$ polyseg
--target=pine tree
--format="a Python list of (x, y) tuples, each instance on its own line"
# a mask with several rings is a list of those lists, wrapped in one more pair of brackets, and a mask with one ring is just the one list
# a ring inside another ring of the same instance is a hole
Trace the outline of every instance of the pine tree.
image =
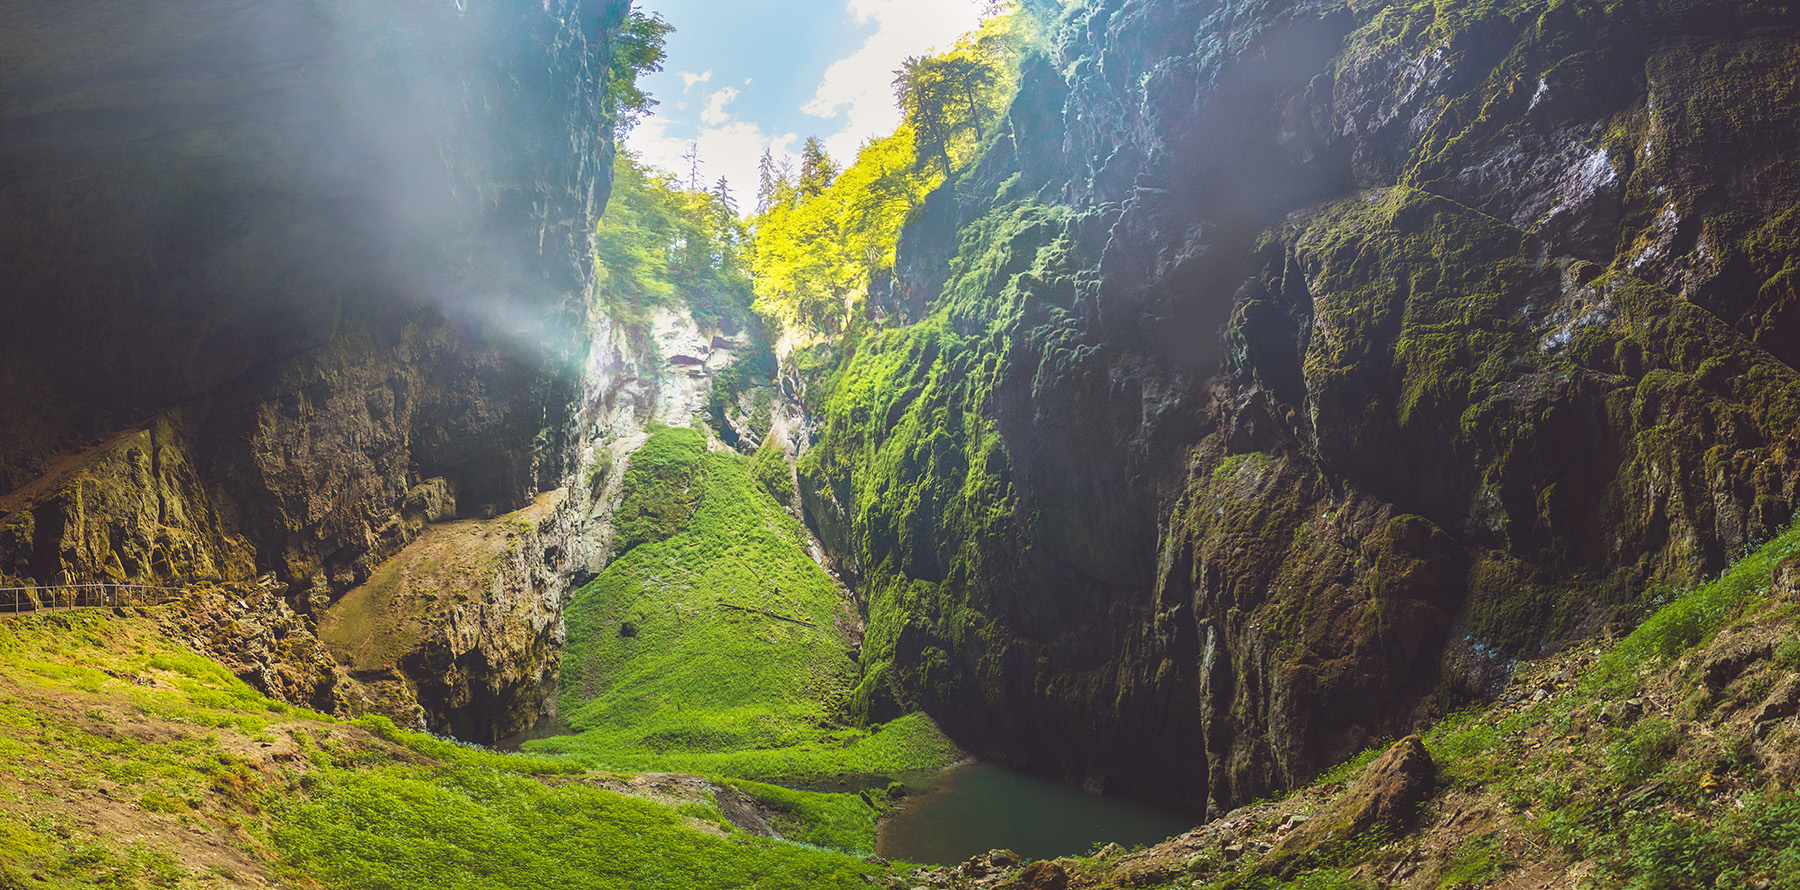
[(716, 180), (711, 193), (717, 200), (720, 206), (735, 216), (738, 210), (738, 206), (729, 188), (727, 179), (722, 176)]
[(756, 215), (760, 217), (767, 214), (776, 202), (776, 168), (771, 149), (766, 148), (758, 163), (759, 182), (757, 196)]
[(838, 176), (840, 171), (835, 162), (830, 158), (821, 141), (815, 135), (806, 139), (801, 154), (801, 168), (798, 188), (802, 198), (814, 197), (824, 192)]
[(689, 173), (687, 191), (691, 194), (699, 192), (699, 178), (700, 156), (696, 139), (691, 145), (689, 150), (680, 157), (689, 163)]

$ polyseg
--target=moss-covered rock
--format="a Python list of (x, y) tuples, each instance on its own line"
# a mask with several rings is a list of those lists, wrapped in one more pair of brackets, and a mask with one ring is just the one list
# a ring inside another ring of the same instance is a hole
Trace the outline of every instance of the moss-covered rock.
[(1348, 844), (1374, 831), (1397, 837), (1413, 826), (1421, 805), (1436, 791), (1437, 766), (1419, 736), (1408, 736), (1393, 745), (1366, 768), (1361, 776), (1336, 801), (1282, 837), (1258, 864), (1258, 871), (1290, 877), (1331, 844)]
[(1008, 127), (985, 159), (934, 197), (903, 239), (898, 271), (918, 321), (849, 341), (807, 394), (822, 435), (800, 468), (802, 503), (840, 564), (854, 566), (870, 612), (863, 680), (852, 699), (868, 714), (921, 705), (975, 751), (1110, 790), (1222, 809), (1291, 785), (1383, 737), (1398, 737), (1453, 703), (1503, 686), (1511, 658), (1638, 620), (1659, 585), (1687, 585), (1771, 534), (1796, 506), (1794, 419), (1800, 403), (1785, 330), (1790, 162), (1776, 150), (1800, 116), (1786, 71), (1799, 27), (1789, 11), (1742, 3), (1233, 4), (1212, 8), (1157, 1), (1089, 4), (1063, 16), (1050, 60), (1029, 63)]

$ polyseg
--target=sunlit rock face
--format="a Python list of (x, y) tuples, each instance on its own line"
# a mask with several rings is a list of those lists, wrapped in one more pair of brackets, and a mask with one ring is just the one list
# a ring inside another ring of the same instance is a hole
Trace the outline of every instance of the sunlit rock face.
[(818, 415), (818, 455), (802, 465), (803, 496), (822, 539), (859, 572), (872, 604), (859, 706), (876, 718), (922, 704), (973, 750), (1096, 787), (1213, 810), (1254, 799), (1496, 687), (1517, 657), (1635, 622), (1660, 588), (1699, 579), (1788, 520), (1800, 498), (1796, 213), (1800, 213), (1800, 22), (1791, 10), (1747, 2), (1513, 3), (1476, 9), (1110, 0), (1070, 10), (1054, 30), (1052, 57), (1028, 62), (1006, 132), (969, 177), (933, 197), (904, 235), (893, 303), (924, 321), (861, 347)]
[[(610, 187), (612, 136), (602, 83), (626, 0), (428, 0), (179, 0), (145, 5), (78, 0), (54, 3), (7, 2), (0, 42), (0, 548), (0, 576), (27, 581), (240, 579), (271, 574), (294, 608), (313, 613), (359, 584), (435, 519), (499, 514), (525, 506), (574, 472), (573, 413), (583, 401), (592, 287), (591, 234)], [(495, 670), (537, 676), (553, 661), (557, 616), (534, 618), (517, 663)], [(540, 547), (527, 572), (564, 573), (572, 549)], [(523, 584), (523, 600), (542, 599), (541, 585)]]

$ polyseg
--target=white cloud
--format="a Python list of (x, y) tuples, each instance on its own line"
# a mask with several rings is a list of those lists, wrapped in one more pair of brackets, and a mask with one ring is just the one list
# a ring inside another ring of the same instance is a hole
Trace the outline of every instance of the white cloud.
[(894, 70), (909, 56), (951, 46), (959, 36), (980, 24), (980, 7), (969, 0), (848, 0), (847, 9), (860, 25), (875, 22), (877, 30), (853, 54), (830, 65), (812, 99), (801, 107), (806, 114), (827, 119), (844, 118), (840, 130), (824, 138), (828, 150), (834, 158), (847, 162), (865, 139), (891, 132), (901, 118), (894, 104), (891, 83)]
[(722, 126), (731, 120), (732, 114), (725, 108), (739, 96), (739, 92), (736, 88), (725, 87), (710, 95), (707, 100), (706, 106), (701, 112), (701, 119), (704, 124), (715, 127)]
[[(758, 69), (755, 79), (715, 58), (699, 57), (699, 64), (722, 67), (667, 75), (665, 104), (630, 131), (627, 144), (644, 162), (673, 172), (685, 182), (690, 168), (684, 157), (697, 142), (702, 163), (700, 177), (708, 186), (722, 176), (728, 180), (743, 211), (754, 209), (758, 161), (765, 150), (772, 150), (778, 158), (797, 151), (802, 137), (789, 129), (818, 132), (835, 158), (847, 164), (865, 139), (890, 132), (900, 119), (892, 99), (892, 72), (907, 56), (950, 47), (959, 35), (980, 24), (978, 0), (810, 0), (822, 7), (842, 9), (861, 26), (855, 34), (869, 34), (857, 44), (845, 44), (824, 52), (825, 58), (842, 55), (824, 74), (812, 96), (801, 108), (765, 95), (772, 77)], [(816, 118), (815, 127), (802, 125), (795, 113), (801, 111)], [(773, 115), (765, 105), (785, 105)], [(791, 85), (803, 91), (806, 83)]]
[(772, 136), (756, 123), (739, 120), (729, 120), (700, 128), (696, 139), (682, 139), (669, 134), (670, 125), (680, 126), (682, 122), (650, 116), (633, 129), (628, 138), (629, 147), (638, 154), (643, 162), (671, 171), (684, 181), (690, 173), (688, 163), (684, 157), (697, 142), (701, 161), (700, 175), (703, 185), (709, 187), (721, 177), (726, 178), (742, 212), (753, 212), (758, 181), (757, 164), (764, 150), (772, 150), (778, 157), (797, 150), (800, 137), (792, 132)]

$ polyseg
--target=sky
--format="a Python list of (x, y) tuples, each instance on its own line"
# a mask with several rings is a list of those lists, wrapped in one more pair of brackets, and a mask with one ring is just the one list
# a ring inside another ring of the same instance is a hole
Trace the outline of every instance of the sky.
[(905, 57), (951, 46), (958, 36), (979, 24), (981, 0), (636, 0), (638, 10), (659, 13), (676, 29), (667, 39), (664, 70), (639, 81), (659, 104), (627, 137), (626, 144), (645, 161), (687, 177), (690, 165), (684, 157), (697, 140), (703, 185), (725, 176), (741, 208), (747, 213), (755, 204), (758, 159), (770, 147), (778, 156), (796, 154), (807, 136), (820, 136), (832, 157), (847, 167), (864, 140), (891, 132), (899, 121), (891, 87), (892, 73)]

